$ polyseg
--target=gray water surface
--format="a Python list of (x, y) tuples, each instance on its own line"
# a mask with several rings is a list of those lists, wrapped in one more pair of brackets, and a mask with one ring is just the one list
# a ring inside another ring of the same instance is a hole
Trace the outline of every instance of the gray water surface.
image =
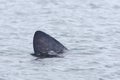
[[(85, 0), (0, 0), (0, 80), (120, 80), (120, 4), (120, 0)], [(50, 58), (35, 60), (36, 58), (30, 55), (33, 51), (32, 40), (33, 42), (33, 35), (36, 30), (40, 30), (45, 32), (49, 34), (58, 40), (66, 46), (70, 50), (64, 54), (64, 58)]]

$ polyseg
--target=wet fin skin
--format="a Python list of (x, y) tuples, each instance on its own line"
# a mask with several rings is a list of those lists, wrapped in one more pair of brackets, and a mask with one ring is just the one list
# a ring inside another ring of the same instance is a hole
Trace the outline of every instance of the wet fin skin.
[[(57, 57), (59, 54), (64, 53), (65, 49), (66, 50), (68, 49), (64, 46), (58, 41), (49, 35), (41, 31), (36, 31), (34, 35), (33, 42), (34, 54), (32, 54), (33, 56), (40, 57)], [(50, 55), (49, 52), (52, 51), (56, 53), (56, 55)]]

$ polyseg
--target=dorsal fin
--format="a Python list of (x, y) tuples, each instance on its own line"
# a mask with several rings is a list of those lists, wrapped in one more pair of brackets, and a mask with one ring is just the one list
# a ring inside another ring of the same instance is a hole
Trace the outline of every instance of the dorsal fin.
[(66, 50), (68, 49), (64, 46), (58, 41), (54, 38), (47, 34), (41, 31), (36, 31), (34, 35), (33, 42), (34, 54), (33, 55), (45, 56), (46, 57), (51, 55), (47, 53), (51, 52), (49, 51), (53, 51), (57, 54), (58, 54), (62, 53)]

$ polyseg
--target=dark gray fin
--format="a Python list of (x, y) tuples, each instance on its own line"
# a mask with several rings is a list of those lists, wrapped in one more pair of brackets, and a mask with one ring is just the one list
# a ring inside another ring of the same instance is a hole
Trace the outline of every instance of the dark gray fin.
[(58, 54), (64, 53), (65, 49), (66, 50), (68, 49), (64, 46), (58, 41), (54, 38), (47, 34), (41, 31), (36, 31), (34, 35), (33, 42), (34, 54), (31, 55), (38, 57), (38, 56), (41, 57), (39, 56), (46, 57), (51, 57), (54, 56), (52, 57), (57, 56), (59, 55), (53, 55), (47, 54), (51, 51), (53, 51)]

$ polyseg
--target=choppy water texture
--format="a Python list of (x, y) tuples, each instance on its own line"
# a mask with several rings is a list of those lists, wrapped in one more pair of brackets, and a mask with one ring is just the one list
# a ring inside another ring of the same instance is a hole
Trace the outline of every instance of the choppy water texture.
[[(0, 80), (120, 80), (120, 4), (120, 0), (85, 0), (0, 0)], [(32, 43), (34, 32), (37, 30), (41, 30), (49, 34), (54, 37), (66, 46), (70, 50), (64, 54), (64, 58), (51, 58), (47, 59), (35, 60), (36, 58), (30, 55), (33, 51)]]

